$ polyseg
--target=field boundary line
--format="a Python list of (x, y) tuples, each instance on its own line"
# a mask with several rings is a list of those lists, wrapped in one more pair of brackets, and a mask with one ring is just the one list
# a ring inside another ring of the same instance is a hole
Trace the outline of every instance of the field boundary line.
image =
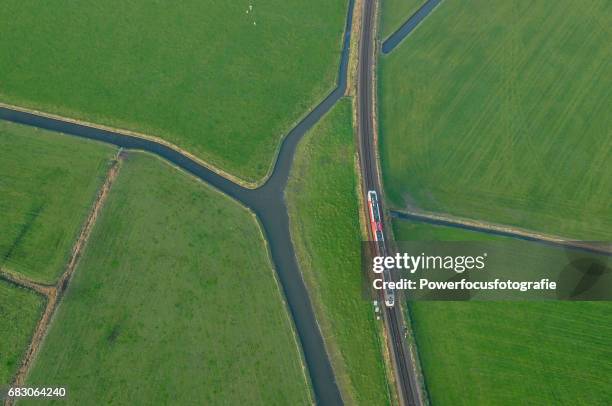
[(399, 210), (394, 209), (389, 211), (393, 217), (402, 220), (411, 220), (430, 223), (445, 226), (466, 229), (472, 231), (492, 234), (529, 241), (545, 243), (607, 255), (612, 255), (612, 244), (606, 243), (589, 242), (569, 239), (558, 235), (544, 233), (518, 227), (459, 217), (449, 214), (429, 212), (420, 210), (407, 209)]
[[(14, 387), (23, 386), (30, 369), (37, 355), (41, 345), (46, 335), (62, 296), (66, 290), (91, 233), (102, 208), (107, 198), (112, 185), (116, 179), (122, 162), (126, 154), (119, 150), (107, 173), (106, 178), (97, 195), (89, 214), (82, 227), (78, 237), (73, 246), (70, 258), (68, 262), (65, 270), (55, 286), (49, 288), (47, 298), (47, 304), (42, 316), (38, 322), (29, 346), (23, 358), (20, 366), (12, 381), (11, 386)], [(15, 398), (7, 398), (5, 401), (5, 406), (11, 406), (15, 403)]]
[(50, 285), (46, 285), (35, 281), (31, 279), (26, 276), (20, 274), (9, 269), (0, 267), (0, 278), (8, 282), (30, 290), (40, 294), (48, 298), (52, 291), (55, 287)]
[(116, 179), (122, 162), (126, 155), (120, 148), (108, 171), (106, 178), (98, 193), (90, 212), (73, 247), (71, 255), (66, 269), (60, 278), (56, 286), (60, 295), (64, 292), (67, 284), (74, 271), (84, 249), (88, 241), (89, 237), (104, 204), (107, 198), (112, 185)]

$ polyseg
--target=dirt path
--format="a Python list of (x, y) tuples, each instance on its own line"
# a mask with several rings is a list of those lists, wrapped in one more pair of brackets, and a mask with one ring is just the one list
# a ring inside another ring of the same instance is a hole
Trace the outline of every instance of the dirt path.
[(46, 297), (48, 297), (55, 288), (55, 286), (53, 286), (42, 284), (28, 278), (28, 277), (4, 268), (0, 268), (0, 279), (3, 279), (9, 282), (26, 288), (36, 292)]
[[(47, 297), (47, 303), (43, 314), (36, 327), (32, 339), (11, 385), (13, 387), (23, 386), (32, 364), (35, 359), (41, 344), (45, 337), (54, 314), (62, 296), (66, 290), (94, 226), (102, 208), (107, 198), (112, 185), (118, 174), (125, 154), (120, 151), (110, 167), (105, 180), (97, 195), (91, 210), (72, 249), (71, 255), (65, 270), (55, 286), (41, 285), (15, 273), (0, 269), (0, 276), (14, 283), (33, 290)], [(14, 399), (5, 399), (5, 406), (14, 405)]]

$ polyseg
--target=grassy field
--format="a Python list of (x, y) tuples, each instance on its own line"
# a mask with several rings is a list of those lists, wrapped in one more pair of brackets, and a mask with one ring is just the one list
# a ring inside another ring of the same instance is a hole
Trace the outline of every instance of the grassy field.
[[(612, 398), (612, 387), (608, 384), (612, 379), (612, 308), (609, 302), (418, 302), (411, 304), (411, 313), (430, 398), (435, 405), (505, 405), (530, 404), (609, 405)], [(394, 227), (396, 240), (488, 240), (493, 239), (474, 232), (396, 220)]]
[(393, 219), (393, 227), (396, 241), (482, 241), (501, 240), (503, 237), (494, 236), (483, 233), (466, 230), (457, 228), (441, 226), (436, 226), (420, 222), (397, 219)]
[(361, 239), (357, 190), (357, 180), (355, 174), (355, 150), (350, 99), (344, 99), (309, 133), (299, 145), (286, 196), (290, 214), (292, 237), (295, 243), (300, 265), (312, 297), (344, 399), (349, 403), (367, 405), (388, 403), (387, 387), (381, 351), (372, 305), (362, 297), (360, 262)]
[(6, 122), (0, 122), (0, 148), (2, 155), (0, 162), (0, 231), (0, 267), (5, 267), (42, 282), (52, 283), (62, 271), (78, 232), (104, 179), (108, 165), (114, 154), (113, 148), (97, 143)]
[(103, 403), (138, 404), (305, 404), (310, 402), (310, 392), (290, 320), (273, 273), (263, 238), (252, 215), (237, 203), (154, 157), (141, 153), (131, 153), (124, 164), (93, 232), (86, 250), (28, 380), (29, 385), (60, 385), (68, 387), (70, 404)]
[(390, 35), (410, 17), (426, 0), (383, 0), (380, 5), (381, 19), (381, 24), (380, 28), (381, 38), (383, 39)]
[(44, 299), (40, 295), (0, 280), (0, 388), (9, 384), (20, 365), (21, 360), (28, 346), (29, 342), (44, 306)]
[(0, 15), (0, 60), (8, 62), (0, 65), (0, 100), (80, 119), (142, 132), (160, 137), (173, 143), (237, 176), (253, 181), (263, 178), (271, 164), (280, 139), (301, 116), (333, 88), (336, 78), (347, 6), (346, 0), (197, 1), (151, 3), (145, 0), (59, 3), (7, 0)]
[(414, 205), (425, 209), (529, 228), (581, 239), (606, 239), (612, 227), (612, 166), (611, 117), (606, 107), (612, 103), (612, 77), (609, 73), (610, 31), (607, 27), (612, 19), (612, 3), (604, 0), (577, 2), (571, 0), (519, 2), (473, 0), (469, 2), (445, 1), (407, 41), (381, 60), (380, 81), (381, 157), (387, 196), (395, 206)]

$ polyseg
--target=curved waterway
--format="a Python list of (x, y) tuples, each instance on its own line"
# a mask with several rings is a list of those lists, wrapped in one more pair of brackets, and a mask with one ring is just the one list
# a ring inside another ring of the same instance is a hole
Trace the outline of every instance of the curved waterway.
[(428, 16), (441, 1), (442, 0), (428, 0), (411, 16), (407, 20), (405, 23), (385, 40), (382, 46), (382, 53), (387, 54), (394, 50), (422, 21), (426, 17)]
[(354, 0), (349, 0), (339, 71), (336, 88), (288, 133), (282, 142), (272, 173), (264, 185), (256, 189), (248, 189), (233, 182), (175, 150), (157, 142), (117, 132), (97, 128), (0, 106), (0, 119), (108, 143), (122, 148), (142, 150), (155, 154), (169, 161), (242, 203), (254, 211), (263, 226), (277, 274), (284, 291), (300, 342), (309, 373), (317, 403), (327, 405), (339, 405), (343, 403), (313, 310), (312, 306), (297, 263), (290, 234), (288, 214), (284, 198), (284, 193), (297, 145), (305, 133), (327, 113), (346, 92), (350, 37), (353, 16)]

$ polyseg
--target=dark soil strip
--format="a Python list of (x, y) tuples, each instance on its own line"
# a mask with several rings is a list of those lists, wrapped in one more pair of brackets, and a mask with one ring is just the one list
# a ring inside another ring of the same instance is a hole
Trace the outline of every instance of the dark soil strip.
[(382, 53), (387, 54), (394, 50), (423, 20), (423, 19), (429, 15), (442, 0), (428, 0), (397, 30), (385, 40), (382, 46)]

